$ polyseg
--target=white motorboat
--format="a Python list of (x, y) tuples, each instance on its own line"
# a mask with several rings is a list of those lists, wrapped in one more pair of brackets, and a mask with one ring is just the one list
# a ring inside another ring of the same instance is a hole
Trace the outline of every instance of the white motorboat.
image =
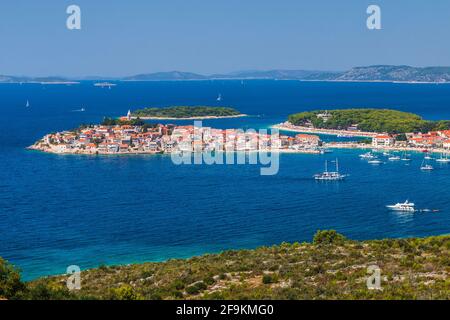
[(376, 159), (369, 160), (368, 163), (371, 164), (383, 164), (383, 160), (382, 162), (380, 159), (374, 158)]
[(394, 205), (387, 205), (386, 207), (391, 210), (396, 211), (413, 212), (417, 209), (415, 209), (415, 205), (414, 203), (410, 203), (407, 199), (404, 203), (398, 203)]
[(373, 152), (369, 152), (359, 155), (360, 158), (365, 159), (372, 159), (376, 157), (371, 153)]

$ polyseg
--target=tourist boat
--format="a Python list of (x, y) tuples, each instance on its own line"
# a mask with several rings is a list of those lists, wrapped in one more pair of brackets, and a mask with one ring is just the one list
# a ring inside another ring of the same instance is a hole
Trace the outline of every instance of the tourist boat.
[(369, 152), (359, 155), (360, 158), (365, 159), (372, 159), (376, 157), (371, 153), (373, 152)]
[(386, 207), (394, 211), (415, 212), (413, 211), (417, 210), (415, 209), (415, 205), (414, 203), (410, 203), (407, 199), (404, 203), (398, 203), (394, 205), (387, 205)]
[(339, 169), (338, 160), (337, 158), (335, 162), (336, 164), (336, 171), (332, 172), (333, 171), (328, 171), (328, 161), (325, 161), (325, 171), (322, 173), (314, 175), (315, 180), (330, 181), (334, 181), (341, 180), (345, 179), (348, 175), (343, 174), (339, 173)]
[(431, 165), (426, 163), (426, 159), (423, 160), (423, 161), (420, 169), (425, 171), (429, 171), (434, 170), (434, 167)]
[(401, 160), (400, 156), (392, 156), (387, 159), (390, 161), (397, 161)]
[(438, 162), (445, 163), (449, 163), (450, 161), (450, 160), (446, 154), (444, 158), (444, 156), (445, 155), (441, 154), (441, 158), (435, 160)]

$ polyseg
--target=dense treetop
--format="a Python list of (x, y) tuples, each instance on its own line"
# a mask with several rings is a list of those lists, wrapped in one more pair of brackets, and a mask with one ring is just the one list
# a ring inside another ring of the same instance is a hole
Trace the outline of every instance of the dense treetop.
[(240, 112), (232, 108), (226, 107), (219, 107), (197, 106), (172, 106), (174, 107), (160, 108), (146, 108), (134, 111), (132, 115), (136, 117), (161, 117), (180, 118), (203, 117), (210, 116), (219, 117), (236, 116), (241, 114)]
[(290, 115), (288, 119), (292, 124), (301, 126), (312, 123), (315, 128), (332, 129), (346, 129), (353, 125), (358, 125), (358, 129), (362, 131), (373, 132), (401, 133), (416, 132), (427, 132), (435, 130), (445, 130), (450, 129), (450, 121), (430, 121), (422, 119), (419, 115), (395, 110), (383, 109), (342, 109), (326, 111), (324, 110), (308, 111)]

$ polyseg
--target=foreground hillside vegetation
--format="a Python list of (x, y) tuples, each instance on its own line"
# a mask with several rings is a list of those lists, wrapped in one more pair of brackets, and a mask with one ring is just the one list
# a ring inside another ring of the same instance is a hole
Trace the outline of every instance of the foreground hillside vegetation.
[[(124, 300), (147, 299), (450, 299), (450, 236), (442, 236), (419, 239), (376, 240), (359, 242), (350, 240), (332, 230), (317, 232), (312, 243), (284, 243), (278, 246), (264, 247), (253, 250), (228, 251), (218, 254), (210, 254), (185, 260), (171, 260), (160, 263), (148, 263), (125, 266), (106, 266), (81, 272), (81, 281), (82, 289), (71, 293), (65, 288), (66, 276), (49, 277), (26, 283), (21, 282), (19, 273), (5, 261), (0, 260), (0, 297), (8, 299), (119, 299)], [(367, 268), (371, 265), (377, 265), (381, 270), (381, 290), (368, 290), (366, 283), (368, 275)]]
[(232, 108), (224, 107), (193, 106), (172, 106), (174, 107), (160, 108), (146, 108), (134, 111), (132, 113), (133, 116), (142, 118), (149, 117), (162, 118), (167, 117), (174, 118), (178, 118), (207, 117), (220, 117), (237, 116), (241, 114), (240, 112)]
[[(301, 125), (312, 124), (315, 128), (328, 129), (346, 129), (353, 125), (358, 125), (358, 130), (369, 132), (405, 133), (414, 132), (427, 132), (435, 130), (446, 130), (450, 129), (450, 121), (430, 121), (422, 119), (419, 115), (395, 110), (383, 109), (340, 109), (328, 111), (320, 110), (298, 113), (289, 116), (288, 121), (295, 125), (303, 126)], [(329, 114), (328, 118), (323, 117), (324, 114)]]

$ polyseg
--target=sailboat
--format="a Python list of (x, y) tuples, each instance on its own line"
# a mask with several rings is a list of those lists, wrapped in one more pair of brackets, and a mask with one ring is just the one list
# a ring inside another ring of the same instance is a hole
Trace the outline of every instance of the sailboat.
[(426, 159), (424, 159), (421, 165), (420, 169), (426, 171), (434, 170), (434, 167), (432, 165), (428, 164)]
[(325, 171), (322, 173), (314, 175), (314, 179), (316, 180), (329, 181), (336, 181), (345, 179), (348, 175), (339, 173), (339, 169), (338, 160), (337, 158), (335, 162), (336, 164), (336, 171), (332, 172), (333, 171), (328, 171), (328, 162), (326, 159), (325, 164)]
[(409, 155), (405, 152), (402, 157), (401, 160), (402, 161), (411, 161), (411, 159)]
[(29, 100), (26, 101), (26, 106), (27, 108), (31, 106), (30, 105)]
[(441, 154), (441, 158), (435, 160), (438, 162), (445, 163), (449, 163), (450, 161), (450, 159), (449, 159), (447, 154), (446, 153), (444, 158), (444, 154)]
[(223, 95), (219, 94), (216, 100), (219, 101), (223, 100), (222, 99), (222, 96)]

